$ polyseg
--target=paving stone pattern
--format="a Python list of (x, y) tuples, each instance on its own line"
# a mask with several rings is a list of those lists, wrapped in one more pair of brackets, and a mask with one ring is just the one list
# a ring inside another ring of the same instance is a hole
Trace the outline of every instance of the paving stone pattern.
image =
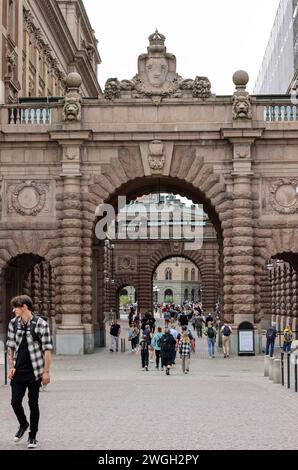
[[(206, 352), (206, 339), (199, 339), (196, 353), (191, 357), (191, 372), (187, 375), (181, 373), (180, 358), (169, 376), (155, 369), (151, 362), (148, 373), (141, 370), (140, 357), (133, 353), (110, 353), (109, 348), (97, 350), (95, 354), (78, 357), (53, 357), (52, 382), (40, 395), (41, 419), (38, 437), (40, 449), (96, 449), (100, 450), (119, 449), (162, 449), (298, 449), (296, 435), (298, 412), (298, 394), (273, 384), (263, 377), (263, 356), (248, 358), (233, 357), (225, 360), (221, 354), (214, 359), (208, 359)], [(25, 439), (17, 445), (12, 441), (18, 425), (10, 405), (10, 386), (0, 385), (0, 392), (0, 449), (27, 449)], [(122, 322), (122, 336), (126, 337), (126, 323)], [(1, 381), (3, 385), (3, 366), (0, 367)], [(27, 398), (24, 406), (27, 410)]]

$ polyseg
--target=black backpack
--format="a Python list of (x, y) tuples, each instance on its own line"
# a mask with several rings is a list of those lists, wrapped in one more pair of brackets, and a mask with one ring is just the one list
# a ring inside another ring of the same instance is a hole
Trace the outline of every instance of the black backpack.
[(214, 333), (213, 327), (208, 327), (207, 332), (207, 336), (210, 338), (214, 338), (215, 334)]
[(165, 351), (167, 351), (171, 350), (172, 347), (171, 342), (171, 337), (173, 337), (169, 334), (167, 335), (165, 335), (159, 340), (161, 344), (160, 345), (161, 349)]
[(225, 336), (229, 336), (231, 335), (231, 331), (229, 327), (227, 326), (225, 326), (223, 330), (223, 335)]
[[(41, 347), (41, 345), (42, 343), (40, 335), (35, 332), (36, 327), (39, 320), (41, 318), (45, 321), (47, 321), (47, 317), (35, 314), (34, 312), (30, 323), (30, 333), (32, 337), (33, 341), (38, 342)], [(17, 317), (14, 323), (14, 329), (15, 337), (17, 332), (19, 321), (19, 320)]]

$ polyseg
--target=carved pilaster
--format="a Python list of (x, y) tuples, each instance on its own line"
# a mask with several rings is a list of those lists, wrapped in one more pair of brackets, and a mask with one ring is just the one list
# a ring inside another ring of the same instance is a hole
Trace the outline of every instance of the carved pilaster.
[(254, 323), (255, 303), (255, 278), (254, 255), (254, 236), (253, 219), (252, 214), (253, 210), (251, 186), (251, 180), (249, 176), (235, 175), (234, 180), (233, 222), (233, 264), (232, 268), (233, 280), (234, 321), (236, 324), (246, 320)]
[(286, 263), (286, 281), (285, 285), (286, 289), (286, 300), (285, 298), (286, 306), (286, 313), (287, 317), (292, 317), (292, 269), (293, 271), (292, 266), (288, 263)]
[(61, 226), (62, 242), (61, 277), (61, 300), (62, 326), (81, 326), (82, 294), (82, 232), (81, 209), (81, 197), (80, 178), (72, 177), (64, 177), (64, 183), (62, 199), (62, 217)]

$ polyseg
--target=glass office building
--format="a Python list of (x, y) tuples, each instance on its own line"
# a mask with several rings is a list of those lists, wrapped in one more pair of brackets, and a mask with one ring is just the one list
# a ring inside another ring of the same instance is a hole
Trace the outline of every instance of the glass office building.
[(282, 94), (289, 93), (292, 84), (296, 77), (296, 73), (298, 66), (298, 0), (281, 0), (278, 9), (263, 60), (254, 89), (254, 94)]

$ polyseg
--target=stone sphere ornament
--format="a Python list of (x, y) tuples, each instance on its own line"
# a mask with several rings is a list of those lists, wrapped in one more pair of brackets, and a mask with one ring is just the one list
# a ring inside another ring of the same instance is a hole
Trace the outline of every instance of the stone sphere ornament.
[(66, 86), (69, 88), (78, 88), (80, 87), (82, 83), (82, 79), (80, 75), (76, 72), (70, 72), (65, 79)]
[(249, 81), (249, 76), (247, 72), (243, 70), (239, 70), (234, 73), (232, 78), (234, 83), (236, 87), (246, 87), (246, 86)]

